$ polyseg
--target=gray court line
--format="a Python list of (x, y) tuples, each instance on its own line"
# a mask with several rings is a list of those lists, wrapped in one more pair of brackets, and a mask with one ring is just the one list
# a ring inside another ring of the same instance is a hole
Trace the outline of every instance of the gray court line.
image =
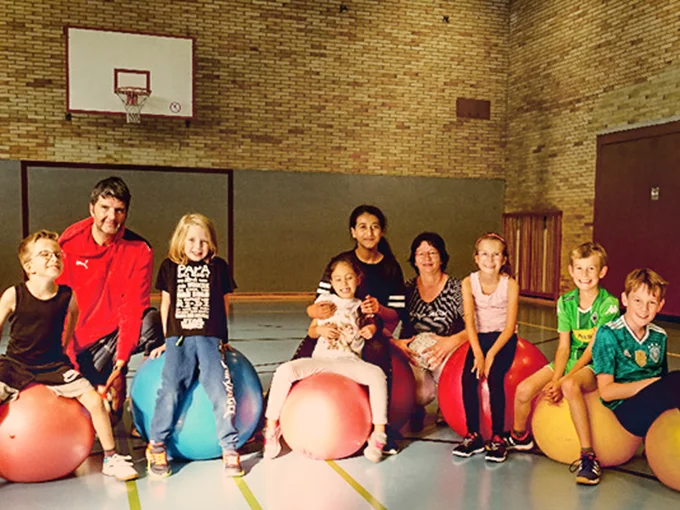
[(558, 340), (559, 340), (559, 336), (557, 337), (552, 338), (545, 340), (543, 340), (533, 343), (533, 345), (539, 345), (552, 342)]

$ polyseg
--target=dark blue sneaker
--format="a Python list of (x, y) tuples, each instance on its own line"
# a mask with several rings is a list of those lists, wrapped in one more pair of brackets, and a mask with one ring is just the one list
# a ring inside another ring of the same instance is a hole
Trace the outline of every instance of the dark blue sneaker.
[(571, 464), (570, 471), (574, 472), (578, 469), (576, 480), (578, 484), (595, 485), (600, 482), (601, 470), (598, 460), (596, 458), (594, 453), (582, 453), (580, 459)]

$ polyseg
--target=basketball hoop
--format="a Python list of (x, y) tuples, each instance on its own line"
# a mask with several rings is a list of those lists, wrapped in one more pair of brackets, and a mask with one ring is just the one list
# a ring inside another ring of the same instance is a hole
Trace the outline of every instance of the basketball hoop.
[(141, 119), (141, 111), (144, 104), (152, 92), (148, 88), (128, 86), (126, 87), (119, 87), (115, 89), (115, 92), (124, 104), (126, 115), (126, 119), (127, 123), (140, 123)]

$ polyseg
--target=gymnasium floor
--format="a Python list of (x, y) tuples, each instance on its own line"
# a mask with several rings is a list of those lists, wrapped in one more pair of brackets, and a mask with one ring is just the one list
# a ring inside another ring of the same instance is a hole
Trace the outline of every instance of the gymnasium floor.
[[(308, 510), (389, 509), (393, 510), (474, 508), (479, 509), (572, 509), (579, 508), (618, 509), (680, 509), (680, 494), (665, 487), (656, 480), (641, 456), (623, 466), (606, 470), (599, 487), (577, 486), (567, 466), (552, 461), (537, 453), (512, 455), (503, 465), (488, 465), (481, 456), (463, 460), (452, 458), (451, 449), (460, 438), (447, 427), (437, 427), (430, 412), (424, 432), (415, 435), (403, 429), (402, 453), (374, 465), (361, 456), (334, 462), (313, 461), (287, 450), (276, 460), (264, 462), (256, 451), (248, 453), (249, 444), (244, 449), (242, 460), (247, 476), (234, 480), (222, 477), (218, 460), (173, 465), (174, 475), (162, 482), (145, 478), (144, 443), (128, 438), (122, 426), (116, 430), (119, 449), (132, 455), (142, 477), (135, 482), (121, 483), (101, 475), (101, 454), (96, 443), (95, 451), (73, 476), (62, 480), (37, 484), (14, 484), (0, 479), (0, 499), (2, 509), (142, 509), (146, 510), (199, 509), (275, 509)], [(238, 301), (233, 305), (230, 323), (231, 344), (246, 355), (256, 367), (266, 388), (278, 363), (288, 360), (308, 326), (303, 301)], [(556, 346), (554, 308), (522, 302), (520, 309), (519, 334), (540, 347), (549, 359), (553, 356)], [(680, 370), (680, 325), (660, 322), (669, 331), (669, 366)], [(130, 378), (141, 361), (138, 355), (131, 364)], [(5, 350), (7, 338), (0, 341), (0, 353)]]

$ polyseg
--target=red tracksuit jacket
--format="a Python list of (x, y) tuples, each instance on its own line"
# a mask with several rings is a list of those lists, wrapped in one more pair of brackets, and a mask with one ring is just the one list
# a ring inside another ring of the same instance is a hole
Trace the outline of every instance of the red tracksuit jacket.
[(153, 252), (147, 241), (132, 231), (122, 228), (110, 245), (100, 246), (94, 240), (91, 232), (93, 221), (91, 217), (69, 226), (61, 236), (59, 241), (64, 255), (64, 272), (57, 282), (70, 286), (75, 293), (80, 312), (72, 346), (77, 354), (115, 330), (119, 331), (116, 360), (128, 361), (139, 340), (143, 313), (150, 305), (150, 295), (153, 264)]

